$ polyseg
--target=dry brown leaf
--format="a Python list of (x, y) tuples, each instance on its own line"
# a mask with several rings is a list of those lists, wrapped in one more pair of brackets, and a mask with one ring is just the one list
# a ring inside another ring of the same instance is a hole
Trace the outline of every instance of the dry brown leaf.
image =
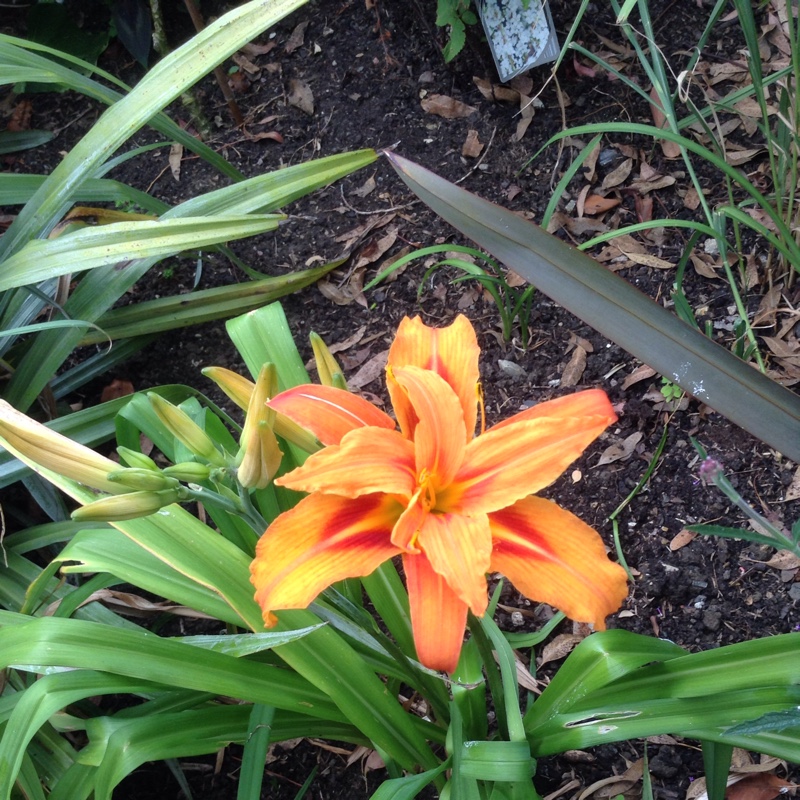
[(537, 105), (535, 100), (525, 95), (520, 95), (520, 115), (515, 129), (515, 133), (511, 137), (513, 141), (517, 142), (522, 139), (534, 117)]
[(656, 371), (646, 365), (640, 365), (623, 381), (622, 386), (623, 390), (627, 390), (631, 386), (642, 381), (651, 378), (656, 375)]
[(734, 166), (739, 166), (746, 163), (751, 160), (757, 155), (764, 152), (764, 148), (753, 148), (749, 149), (728, 151), (726, 153), (726, 160), (729, 165)]
[(714, 279), (718, 278), (716, 271), (717, 265), (715, 259), (708, 254), (694, 252), (690, 254), (690, 259), (696, 272), (705, 278)]
[(290, 54), (303, 45), (305, 31), (309, 24), (310, 20), (306, 20), (306, 21), (299, 23), (292, 32), (285, 45), (284, 49), (287, 54)]
[(604, 197), (594, 194), (587, 197), (582, 208), (585, 214), (592, 215), (603, 213), (617, 206), (621, 203), (621, 199), (610, 197)]
[(641, 194), (645, 194), (674, 185), (676, 181), (672, 175), (660, 176), (647, 180), (641, 178), (631, 182), (630, 187), (637, 190)]
[(787, 789), (796, 788), (796, 784), (790, 783), (771, 773), (761, 773), (746, 776), (728, 787), (725, 796), (726, 800), (772, 800), (786, 793)]
[(623, 183), (629, 176), (633, 166), (633, 159), (626, 159), (612, 171), (606, 175), (602, 183), (602, 188), (607, 189), (615, 187)]
[(780, 301), (783, 288), (783, 283), (771, 286), (763, 296), (755, 313), (752, 324), (755, 327), (773, 326), (776, 321), (777, 309)]
[(19, 132), (31, 129), (32, 109), (32, 102), (29, 100), (23, 100), (17, 103), (6, 127), (9, 132)]
[(421, 101), (421, 105), (424, 111), (447, 119), (464, 118), (472, 114), (477, 112), (477, 108), (468, 105), (449, 96), (438, 94), (430, 94)]
[(643, 437), (643, 432), (635, 432), (627, 437), (621, 442), (615, 443), (606, 448), (601, 455), (596, 465), (601, 466), (618, 461), (624, 461), (630, 458), (636, 447)]
[(349, 193), (362, 199), (363, 198), (370, 194), (376, 187), (375, 174), (374, 173), (360, 186)]
[(657, 269), (672, 269), (675, 265), (671, 262), (648, 253), (624, 253), (631, 261), (641, 265)]
[(242, 70), (250, 75), (256, 76), (261, 72), (261, 68), (248, 59), (247, 57), (241, 54), (233, 54), (232, 59), (240, 68)]
[(697, 534), (686, 530), (682, 530), (673, 537), (669, 544), (669, 549), (672, 551), (676, 551), (681, 549), (690, 543), (696, 538)]
[(699, 195), (695, 188), (691, 187), (686, 192), (683, 199), (683, 203), (684, 207), (690, 210), (695, 210), (699, 207), (700, 203)]
[(500, 101), (515, 104), (519, 102), (520, 92), (516, 89), (501, 85), (492, 83), (488, 80), (483, 78), (473, 77), (473, 82), (479, 90), (484, 98), (490, 101)]
[(387, 230), (385, 234), (379, 238), (373, 239), (360, 251), (354, 265), (354, 269), (358, 270), (374, 262), (385, 254), (388, 249), (395, 243), (398, 235), (398, 229), (394, 226)]
[(287, 99), (289, 105), (295, 107), (309, 115), (314, 114), (314, 96), (309, 84), (301, 80), (293, 78), (289, 80), (289, 93)]
[(176, 142), (171, 145), (169, 152), (168, 161), (171, 173), (176, 182), (180, 180), (181, 166), (181, 162), (183, 155), (183, 145)]
[(101, 402), (105, 402), (134, 394), (134, 386), (130, 381), (118, 379), (114, 379), (112, 382), (104, 387), (101, 393)]
[[(650, 91), (651, 103), (651, 112), (655, 127), (664, 129), (668, 127), (668, 123), (664, 114), (661, 108), (655, 85)], [(681, 153), (680, 147), (677, 143), (663, 139), (658, 142), (666, 159), (676, 159), (680, 157)]]
[(277, 45), (274, 40), (268, 43), (263, 45), (255, 43), (248, 43), (241, 48), (241, 51), (253, 57), (264, 55), (272, 51)]
[(559, 660), (566, 657), (585, 637), (574, 634), (559, 634), (542, 649), (541, 655), (538, 661), (538, 665), (541, 666), (552, 661)]
[(108, 589), (100, 589), (93, 593), (80, 604), (85, 605), (91, 602), (99, 601), (109, 606), (124, 609), (123, 613), (138, 616), (152, 616), (158, 614), (170, 613), (180, 616), (207, 619), (214, 619), (211, 616), (184, 606), (168, 602), (153, 602), (135, 594)]
[(347, 379), (348, 386), (352, 389), (360, 389), (382, 376), (388, 359), (388, 348), (371, 358), (351, 377)]
[(765, 564), (769, 567), (781, 570), (792, 570), (800, 568), (800, 557), (787, 550), (778, 550)]
[(643, 759), (638, 759), (622, 775), (605, 778), (597, 781), (585, 789), (579, 796), (579, 800), (586, 800), (593, 797), (602, 800), (623, 794), (629, 791), (643, 778)]
[(484, 148), (484, 144), (479, 141), (478, 131), (474, 129), (469, 129), (465, 141), (462, 147), (462, 156), (472, 158), (477, 158)]
[(784, 501), (787, 502), (800, 499), (800, 465), (795, 471), (791, 483), (787, 489), (784, 497)]
[(560, 383), (561, 387), (572, 387), (577, 385), (580, 381), (586, 368), (587, 356), (586, 352), (583, 348), (578, 346), (574, 350), (571, 358), (562, 373)]

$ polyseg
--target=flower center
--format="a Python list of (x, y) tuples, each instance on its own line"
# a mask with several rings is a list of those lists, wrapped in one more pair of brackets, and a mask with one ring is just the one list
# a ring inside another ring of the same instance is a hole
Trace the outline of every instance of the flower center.
[(419, 503), (425, 512), (429, 512), (435, 507), (436, 501), (436, 495), (434, 483), (435, 476), (426, 469), (423, 469), (418, 479), (419, 493)]

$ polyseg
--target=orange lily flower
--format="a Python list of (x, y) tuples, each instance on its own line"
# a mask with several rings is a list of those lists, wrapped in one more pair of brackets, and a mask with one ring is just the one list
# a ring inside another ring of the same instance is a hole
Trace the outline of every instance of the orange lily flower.
[(267, 624), (275, 624), (274, 609), (304, 608), (324, 589), (343, 578), (367, 575), (388, 559), (401, 554), (408, 590), (417, 657), (427, 667), (453, 673), (458, 662), (468, 610), (481, 617), (488, 605), (486, 572), (501, 572), (529, 598), (556, 606), (572, 618), (605, 628), (604, 618), (619, 607), (627, 593), (625, 570), (608, 559), (600, 536), (577, 517), (548, 500), (530, 495), (551, 484), (616, 417), (607, 397), (601, 390), (589, 390), (536, 405), (475, 436), (479, 402), (478, 342), (470, 321), (460, 315), (451, 326), (439, 330), (427, 327), (418, 319), (403, 319), (388, 356), (387, 383), (397, 421), (360, 397), (332, 387), (303, 385), (277, 395), (267, 404), (313, 432), (326, 447), (275, 483), (310, 494), (294, 508), (276, 518), (258, 544), (250, 575)]

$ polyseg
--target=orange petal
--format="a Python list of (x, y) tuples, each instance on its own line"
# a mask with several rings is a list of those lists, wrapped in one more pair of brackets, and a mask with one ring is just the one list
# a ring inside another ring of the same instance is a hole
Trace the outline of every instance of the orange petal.
[(434, 572), (426, 557), (422, 555), (403, 555), (403, 564), (409, 596), (411, 620), (418, 660), (428, 668), (452, 673), (456, 670), (463, 641), (468, 607), (456, 595), (441, 576)]
[(608, 559), (602, 540), (596, 532), (573, 514), (542, 498), (529, 497), (510, 507), (489, 515), (494, 545), (491, 570), (503, 573), (518, 590), (533, 600), (555, 606), (574, 620), (593, 623), (599, 631), (605, 629), (605, 617), (618, 609), (628, 593), (626, 574), (622, 567)]
[(338, 444), (346, 433), (358, 428), (372, 426), (393, 430), (396, 426), (394, 420), (381, 410), (361, 397), (344, 390), (329, 386), (310, 384), (304, 384), (278, 394), (268, 402), (269, 407), (285, 415), (301, 426), (313, 432), (324, 445)]
[(299, 491), (312, 492), (321, 492), (353, 498), (372, 493), (395, 494), (410, 498), (416, 489), (416, 479), (413, 443), (403, 438), (398, 431), (370, 427), (357, 429), (346, 434), (339, 445), (331, 445), (310, 456), (303, 465), (276, 480), (275, 484)]
[(394, 377), (398, 385), (406, 394), (413, 408), (418, 421), (414, 433), (415, 460), (417, 476), (425, 474), (431, 477), (433, 488), (443, 487), (451, 482), (462, 462), (466, 443), (466, 435), (461, 406), (458, 398), (448, 384), (435, 372), (414, 367), (393, 369)]
[(563, 419), (568, 418), (602, 416), (608, 417), (610, 425), (617, 420), (617, 416), (606, 393), (600, 389), (590, 389), (539, 403), (496, 424), (489, 430), (494, 431), (519, 421), (528, 421), (545, 417)]
[(544, 417), (497, 426), (467, 444), (463, 464), (450, 487), (438, 495), (437, 504), (440, 509), (470, 514), (496, 511), (542, 489), (554, 481), (615, 418), (607, 415), (572, 417)]
[(381, 495), (373, 495), (353, 500), (328, 495), (314, 494), (300, 501), (293, 509), (278, 516), (258, 542), (255, 559), (251, 564), (251, 582), (256, 586), (256, 599), (263, 609), (265, 622), (270, 625), (270, 612), (276, 609), (306, 608), (322, 590), (343, 578), (367, 576), (383, 562), (400, 552), (390, 543), (390, 532), (400, 510), (392, 499)]
[(434, 571), (445, 579), (453, 592), (465, 603), (475, 615), (482, 616), (488, 604), (488, 596), (485, 575), (490, 567), (492, 544), (490, 527), (486, 516), (468, 517), (455, 514), (433, 514), (427, 515), (418, 536), (419, 546), (427, 557)]
[(465, 316), (459, 315), (450, 326), (443, 328), (431, 328), (425, 325), (419, 317), (403, 319), (389, 352), (387, 368), (389, 392), (401, 429), (410, 439), (413, 435), (413, 426), (407, 427), (405, 409), (406, 399), (393, 383), (391, 376), (392, 371), (399, 367), (413, 366), (434, 371), (450, 385), (458, 397), (463, 409), (467, 438), (473, 438), (477, 416), (477, 388), (479, 380), (478, 360), (480, 352), (474, 328)]

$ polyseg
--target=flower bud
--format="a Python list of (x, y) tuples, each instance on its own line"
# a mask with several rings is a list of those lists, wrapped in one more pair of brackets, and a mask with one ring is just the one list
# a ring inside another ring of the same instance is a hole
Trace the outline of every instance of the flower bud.
[(274, 364), (267, 363), (262, 367), (249, 400), (244, 426), (240, 440), (241, 451), (241, 461), (237, 470), (237, 477), (241, 485), (247, 488), (265, 488), (277, 472), (283, 455), (280, 449), (273, 429), (276, 413), (266, 405), (266, 401), (274, 394), (277, 388), (277, 376)]
[(160, 470), (154, 460), (148, 456), (139, 452), (123, 446), (117, 446), (117, 452), (124, 464), (132, 468), (145, 469), (153, 471)]
[(129, 468), (108, 473), (108, 479), (125, 487), (139, 491), (157, 491), (176, 488), (180, 482), (174, 477), (170, 477), (159, 471), (155, 472), (149, 469)]
[(315, 359), (320, 382), (325, 385), (347, 390), (347, 386), (342, 369), (321, 337), (312, 331), (309, 336)]
[(212, 471), (208, 465), (197, 462), (182, 462), (168, 467), (163, 470), (163, 474), (175, 478), (180, 481), (191, 483), (198, 483), (208, 480)]
[(75, 442), (28, 417), (15, 409), (8, 402), (0, 400), (0, 443), (27, 464), (44, 468), (89, 487), (111, 493), (118, 493), (125, 490), (107, 478), (108, 473), (118, 469), (120, 465)]
[(209, 367), (202, 370), (202, 374), (210, 379), (238, 406), (243, 410), (247, 410), (250, 398), (255, 386), (253, 382), (237, 373), (222, 367)]
[(169, 489), (155, 492), (147, 491), (139, 491), (120, 495), (104, 497), (75, 510), (71, 515), (72, 519), (79, 521), (123, 521), (147, 516), (170, 504), (177, 502), (181, 496), (180, 489)]
[(226, 466), (226, 460), (213, 441), (204, 430), (187, 415), (184, 411), (155, 393), (148, 393), (148, 398), (155, 412), (166, 428), (194, 454), (217, 466), (222, 467)]

